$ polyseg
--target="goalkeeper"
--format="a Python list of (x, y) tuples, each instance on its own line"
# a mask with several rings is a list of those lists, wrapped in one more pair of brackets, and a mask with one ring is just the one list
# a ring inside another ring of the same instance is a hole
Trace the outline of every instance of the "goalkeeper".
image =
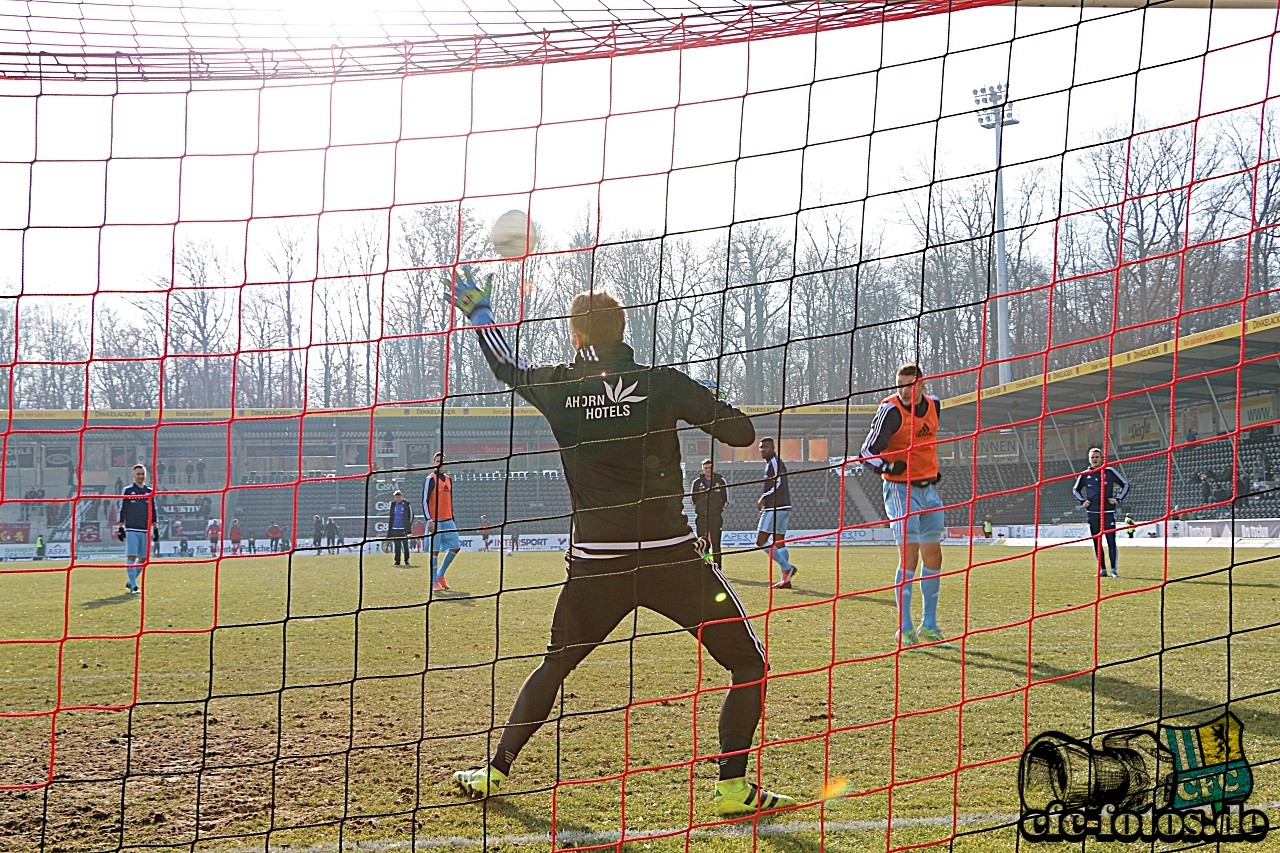
[(686, 421), (731, 446), (748, 447), (754, 440), (754, 427), (746, 414), (720, 401), (713, 392), (676, 369), (638, 365), (623, 338), (625, 319), (623, 304), (611, 293), (598, 291), (576, 294), (570, 307), (569, 334), (577, 358), (570, 364), (533, 367), (515, 355), (496, 326), (488, 299), (491, 277), (481, 285), (464, 266), (454, 285), (446, 284), (457, 307), (468, 316), (494, 374), (547, 417), (559, 446), (573, 510), (567, 574), (553, 615), (549, 647), (541, 664), (524, 682), (490, 762), (482, 768), (454, 773), (454, 781), (473, 797), (496, 794), (521, 749), (548, 717), (565, 677), (638, 606), (656, 611), (685, 627), (732, 676), (719, 720), (719, 770), (714, 809), (718, 816), (742, 815), (794, 805), (794, 799), (760, 789), (745, 779), (748, 756), (762, 713), (766, 656), (736, 595), (716, 566), (704, 562), (682, 509), (683, 487), (677, 421)]
[[(882, 474), (884, 506), (900, 553), (895, 581), (899, 613), (899, 641), (904, 648), (922, 642), (948, 647), (936, 621), (942, 562), (941, 538), (945, 531), (943, 503), (935, 487), (941, 476), (936, 450), (940, 410), (939, 398), (924, 393), (922, 369), (911, 362), (899, 368), (896, 375), (897, 392), (883, 400), (873, 420), (872, 427), (861, 450), (863, 464)], [(923, 559), (919, 582), (924, 616), (918, 630), (912, 625), (911, 604), (916, 565)]]

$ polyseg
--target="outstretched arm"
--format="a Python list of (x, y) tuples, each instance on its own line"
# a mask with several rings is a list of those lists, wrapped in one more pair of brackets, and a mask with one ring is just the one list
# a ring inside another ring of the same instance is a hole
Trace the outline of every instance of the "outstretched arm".
[(467, 317), (477, 336), (481, 349), (495, 376), (536, 407), (543, 408), (544, 401), (542, 391), (547, 381), (547, 368), (535, 367), (516, 355), (505, 339), (493, 314), (489, 297), (492, 286), (492, 275), (478, 282), (469, 266), (463, 266), (457, 270), (456, 275), (445, 280), (446, 298)]
[(747, 447), (755, 441), (755, 430), (749, 416), (720, 399), (710, 389), (679, 371), (673, 370), (677, 382), (684, 386), (680, 392), (677, 415), (680, 419), (702, 430), (718, 440), (735, 447)]

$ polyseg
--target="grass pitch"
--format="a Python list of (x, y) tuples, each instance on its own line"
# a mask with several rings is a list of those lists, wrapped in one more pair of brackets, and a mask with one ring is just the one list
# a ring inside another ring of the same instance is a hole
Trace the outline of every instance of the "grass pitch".
[[(891, 548), (832, 549), (795, 548), (796, 589), (772, 592), (761, 553), (728, 556), (724, 567), (768, 646), (772, 670), (759, 766), (764, 784), (810, 805), (759, 823), (718, 824), (710, 809), (715, 767), (696, 758), (716, 752), (716, 722), (726, 676), (708, 657), (702, 665), (695, 640), (648, 611), (626, 623), (569, 678), (554, 719), (530, 741), (501, 797), (477, 804), (454, 792), (448, 774), (483, 763), (520, 684), (544, 649), (564, 558), (554, 553), (461, 554), (450, 569), (451, 594), (428, 596), (428, 569), (394, 569), (389, 555), (264, 557), (150, 566), (143, 601), (123, 595), (124, 569), (94, 567), (0, 574), (0, 639), (30, 641), (0, 647), (0, 785), (36, 787), (0, 791), (0, 851), (111, 850), (144, 844), (215, 850), (364, 842), (546, 850), (553, 819), (559, 847), (610, 844), (626, 826), (629, 851), (868, 850), (933, 841), (964, 832), (1005, 824), (1017, 810), (1016, 760), (1027, 738), (1051, 727), (1078, 736), (1126, 726), (1202, 722), (1221, 711), (1198, 712), (1228, 700), (1244, 724), (1245, 753), (1255, 768), (1254, 804), (1280, 801), (1280, 559), (1259, 551), (1218, 550), (1123, 550), (1121, 579), (1098, 582), (1088, 548), (1060, 547), (1029, 555), (1009, 547), (947, 548), (939, 621), (948, 635), (969, 632), (962, 649), (896, 652), (894, 597), (889, 585), (896, 560)], [(1011, 827), (958, 837), (955, 850), (1008, 850), (1016, 845)]]

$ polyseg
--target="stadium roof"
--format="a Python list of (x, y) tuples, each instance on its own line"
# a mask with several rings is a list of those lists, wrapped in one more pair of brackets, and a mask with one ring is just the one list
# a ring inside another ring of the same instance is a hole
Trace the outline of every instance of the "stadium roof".
[(957, 412), (961, 422), (970, 422), (981, 401), (983, 429), (1028, 420), (1049, 414), (1065, 423), (1099, 419), (1098, 404), (1110, 398), (1110, 408), (1117, 413), (1137, 410), (1167, 412), (1169, 404), (1168, 388), (1173, 384), (1175, 357), (1177, 366), (1176, 402), (1179, 407), (1214, 402), (1234, 401), (1237, 397), (1280, 389), (1280, 312), (1170, 340), (982, 390), (944, 399), (943, 408)]

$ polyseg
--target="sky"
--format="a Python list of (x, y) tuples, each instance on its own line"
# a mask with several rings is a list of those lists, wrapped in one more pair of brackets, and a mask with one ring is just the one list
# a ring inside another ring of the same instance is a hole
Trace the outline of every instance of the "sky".
[[(1112, 128), (1127, 134), (1135, 116), (1148, 128), (1257, 103), (1269, 96), (1276, 11), (1160, 9), (1080, 10), (993, 7), (878, 26), (641, 56), (364, 81), (283, 85), (201, 84), (188, 93), (172, 85), (134, 85), (115, 93), (102, 83), (45, 84), (0, 80), (0, 294), (43, 295), (152, 290), (168, 273), (173, 246), (191, 238), (223, 244), (236, 265), (232, 283), (275, 280), (264, 255), (281, 223), (324, 238), (360, 218), (463, 197), (488, 222), (511, 207), (531, 211), (548, 248), (562, 244), (587, 211), (599, 214), (600, 237), (722, 229), (745, 218), (784, 217), (821, 204), (847, 204), (868, 229), (883, 229), (886, 253), (916, 249), (914, 232), (901, 226), (903, 208), (934, 179), (990, 171), (995, 165), (993, 137), (974, 117), (973, 88), (1007, 81), (1020, 123), (1004, 133), (1008, 180), (1038, 163), (1070, 168), (1071, 152)], [(343, 272), (322, 258), (300, 271), (296, 278)]]

